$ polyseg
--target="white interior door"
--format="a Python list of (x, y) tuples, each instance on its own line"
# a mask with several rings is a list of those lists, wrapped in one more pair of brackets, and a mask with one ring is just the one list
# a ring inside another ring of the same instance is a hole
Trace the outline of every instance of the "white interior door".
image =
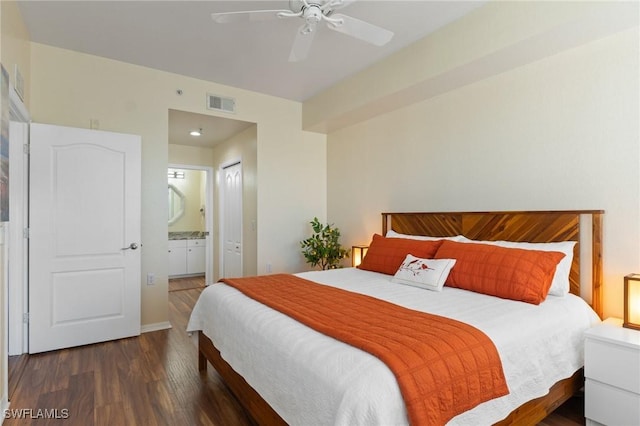
[(239, 162), (223, 168), (222, 208), (223, 212), (223, 264), (222, 277), (242, 277), (242, 172), (241, 163)]
[(10, 121), (10, 187), (9, 195), (11, 208), (8, 234), (9, 240), (8, 305), (8, 345), (9, 355), (18, 355), (27, 352), (27, 325), (23, 320), (23, 314), (28, 311), (27, 287), (28, 279), (28, 241), (25, 237), (25, 229), (28, 225), (28, 161), (26, 153), (29, 141), (29, 126), (27, 122)]
[(140, 229), (141, 141), (139, 136), (39, 124), (31, 124), (30, 184), (29, 307), (29, 352), (33, 353), (121, 338), (140, 334)]
[(11, 211), (8, 232), (8, 247), (12, 248), (8, 252), (8, 283), (7, 287), (8, 315), (8, 345), (9, 355), (18, 355), (28, 351), (28, 325), (24, 320), (24, 315), (28, 310), (28, 240), (25, 235), (25, 227), (28, 227), (28, 159), (29, 129), (30, 115), (24, 104), (10, 84), (9, 96), (10, 138), (10, 174), (9, 191)]

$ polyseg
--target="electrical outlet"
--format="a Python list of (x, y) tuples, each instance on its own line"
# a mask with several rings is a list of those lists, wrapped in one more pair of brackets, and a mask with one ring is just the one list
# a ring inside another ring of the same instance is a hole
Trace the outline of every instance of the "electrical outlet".
[(155, 274), (153, 273), (148, 273), (146, 282), (148, 286), (152, 286), (155, 285)]
[(272, 265), (271, 263), (267, 263), (266, 266), (266, 273), (271, 273), (272, 271)]

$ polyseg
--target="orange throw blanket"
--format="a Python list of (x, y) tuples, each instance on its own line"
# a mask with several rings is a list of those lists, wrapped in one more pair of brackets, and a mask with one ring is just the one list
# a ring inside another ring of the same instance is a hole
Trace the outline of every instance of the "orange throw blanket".
[(375, 355), (384, 362), (396, 376), (412, 425), (442, 425), (457, 415), (485, 401), (508, 394), (508, 390), (499, 356), (493, 342), (483, 333), (470, 325), (444, 317), (415, 311), (375, 298), (315, 283), (292, 275), (277, 274), (257, 277), (226, 279), (222, 281), (258, 301), (291, 317), (317, 331)]

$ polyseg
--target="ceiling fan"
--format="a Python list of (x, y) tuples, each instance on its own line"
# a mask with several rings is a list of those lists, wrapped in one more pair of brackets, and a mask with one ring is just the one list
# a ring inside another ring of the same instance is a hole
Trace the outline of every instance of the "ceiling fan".
[(212, 13), (211, 17), (215, 23), (226, 23), (242, 21), (259, 21), (282, 18), (301, 18), (305, 21), (299, 28), (294, 39), (293, 46), (289, 58), (290, 63), (304, 60), (309, 52), (319, 23), (325, 21), (329, 29), (339, 32), (381, 47), (390, 41), (394, 33), (386, 29), (346, 15), (333, 13), (337, 10), (347, 6), (357, 0), (289, 0), (289, 9), (273, 10), (240, 11), (232, 12)]

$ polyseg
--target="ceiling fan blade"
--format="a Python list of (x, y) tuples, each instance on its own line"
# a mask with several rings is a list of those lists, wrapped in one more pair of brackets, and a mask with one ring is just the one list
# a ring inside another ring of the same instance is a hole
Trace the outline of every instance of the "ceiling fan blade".
[(289, 15), (293, 12), (284, 9), (282, 10), (268, 10), (246, 11), (225, 12), (217, 13), (212, 13), (211, 17), (214, 22), (219, 23), (243, 22), (271, 20), (280, 18), (282, 14)]
[(351, 4), (358, 0), (331, 0), (326, 3), (321, 7), (323, 11), (329, 9), (333, 10), (337, 10), (346, 7)]
[(334, 14), (327, 20), (328, 27), (333, 30), (356, 38), (377, 46), (383, 46), (391, 40), (394, 34), (393, 32), (375, 25), (366, 22), (352, 17), (340, 14)]
[(309, 52), (316, 33), (316, 24), (308, 24), (306, 23), (298, 29), (289, 58), (289, 62), (298, 62), (304, 60), (307, 56)]

